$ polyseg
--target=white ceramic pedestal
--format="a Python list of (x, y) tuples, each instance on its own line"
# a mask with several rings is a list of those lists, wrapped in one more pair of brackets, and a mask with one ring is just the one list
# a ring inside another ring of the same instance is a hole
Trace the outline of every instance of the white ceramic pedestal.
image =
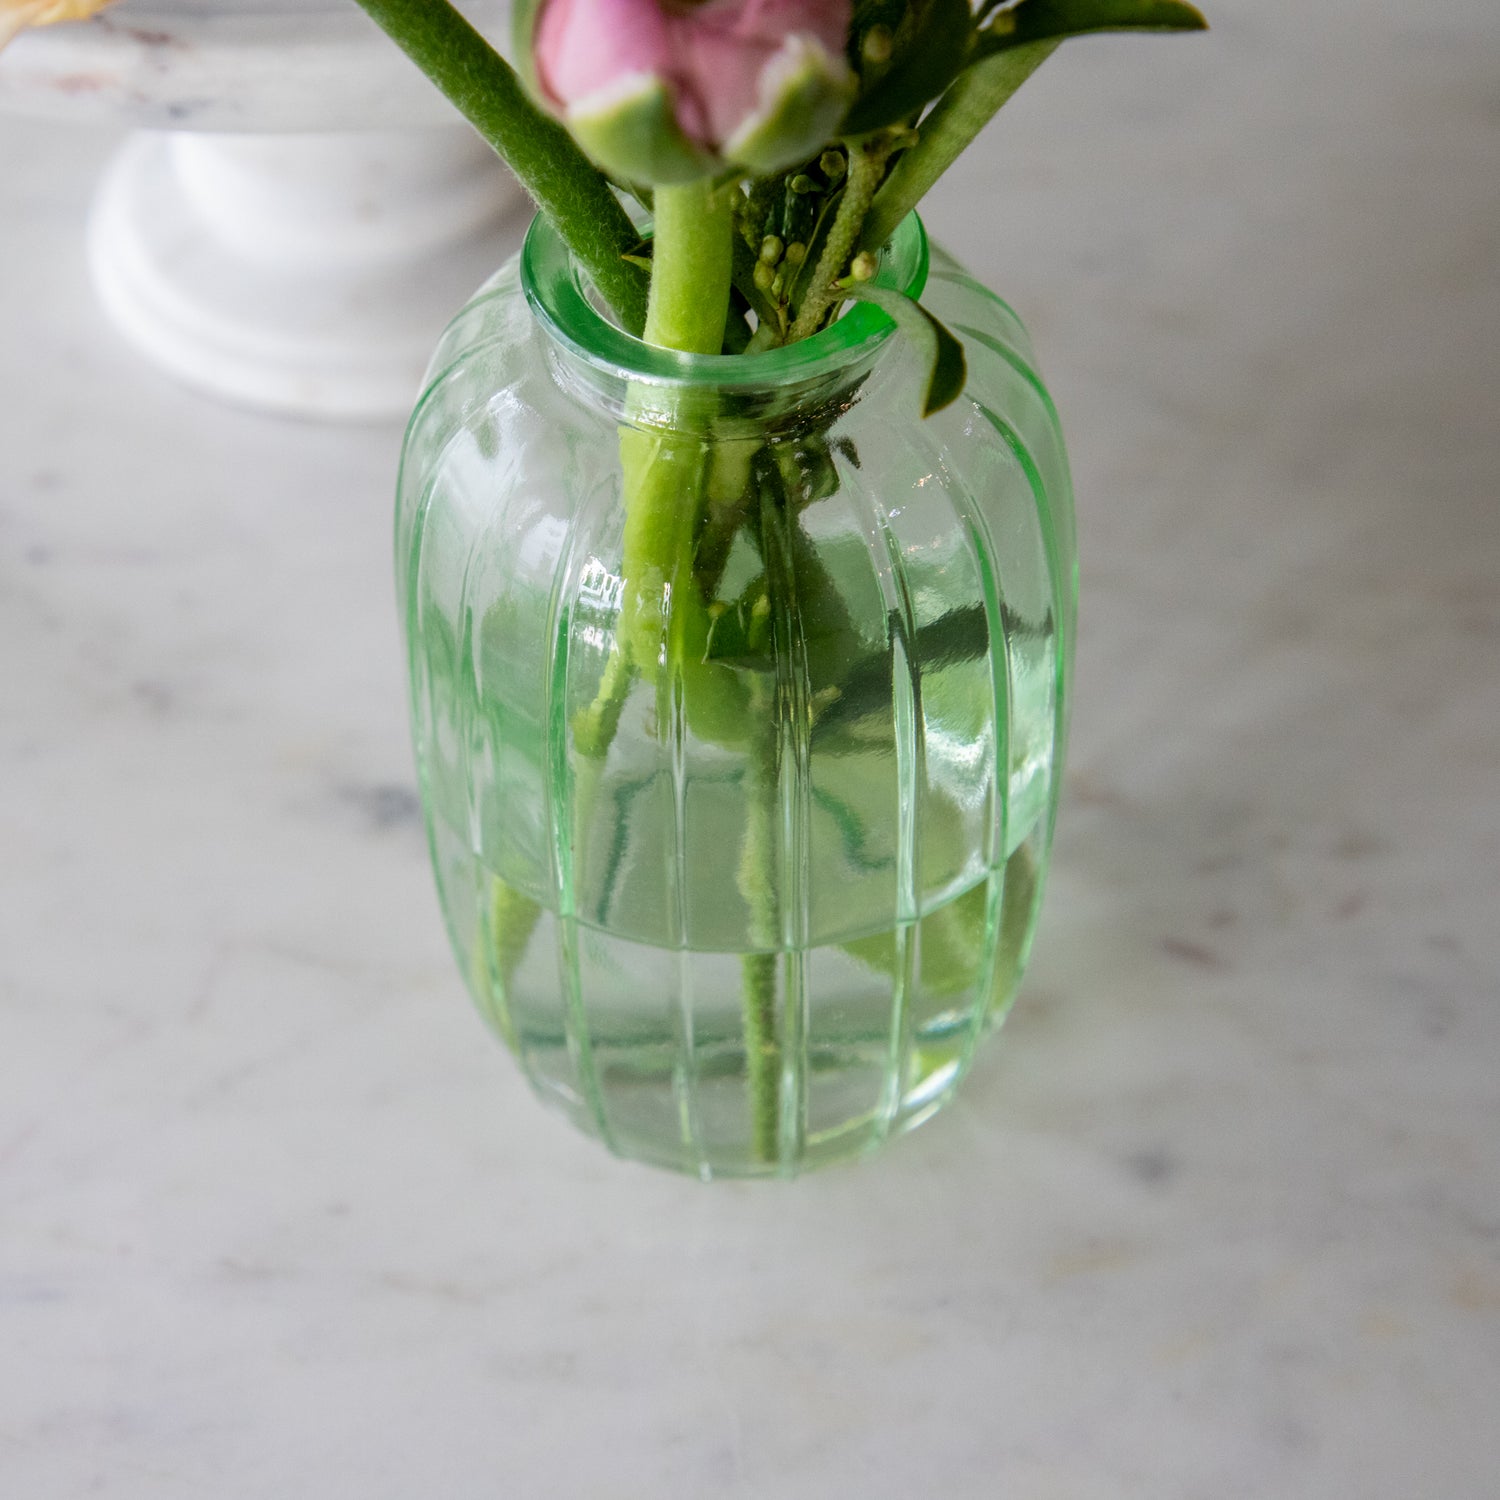
[(137, 132), (117, 155), (100, 188), (89, 232), (90, 259), (98, 291), (115, 324), (147, 355), (178, 378), (234, 402), (286, 413), (331, 418), (383, 418), (410, 409), (437, 333), (462, 300), (515, 245), (525, 218), (520, 197), (491, 152), (466, 127), (398, 132), (273, 136)]
[[(81, 25), (51, 27), (22, 36), (0, 58), (0, 108), (49, 117), (126, 123), (137, 127), (105, 174), (89, 229), (90, 260), (101, 299), (118, 328), (148, 357), (190, 385), (239, 404), (322, 418), (384, 418), (402, 414), (414, 400), (428, 355), (449, 315), (518, 243), (526, 215), (523, 195), (506, 170), (399, 51), (347, 0), (133, 0)], [(475, 0), (464, 7), (489, 35), (503, 34), (508, 7), (500, 0)]]

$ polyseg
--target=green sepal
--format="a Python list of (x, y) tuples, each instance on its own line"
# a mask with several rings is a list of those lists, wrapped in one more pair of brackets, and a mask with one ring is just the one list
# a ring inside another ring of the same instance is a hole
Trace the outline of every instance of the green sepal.
[[(918, 925), (920, 971), (916, 977), (924, 990), (937, 995), (956, 995), (964, 992), (979, 979), (987, 950), (990, 914), (988, 881), (979, 883), (953, 900), (922, 917)], [(999, 931), (994, 953), (995, 970), (988, 976), (987, 1018), (997, 1017), (1015, 996), (1027, 954), (1027, 938), (1037, 895), (1038, 873), (1034, 856), (1023, 844), (1006, 861), (998, 914)], [(845, 952), (878, 973), (897, 977), (898, 951), (895, 930), (888, 930), (843, 944)]]
[(875, 304), (890, 317), (921, 359), (924, 371), (923, 417), (929, 416), (950, 404), (962, 394), (967, 380), (967, 368), (963, 346), (943, 324), (918, 302), (894, 289), (863, 281), (847, 288), (844, 295)]
[(975, 53), (976, 59), (1038, 41), (1057, 39), (1098, 31), (1125, 30), (1193, 31), (1207, 29), (1207, 22), (1195, 7), (1177, 0), (1018, 0), (1017, 5), (997, 13), (978, 35)]
[(967, 0), (931, 0), (919, 12), (909, 29), (903, 28), (896, 38), (897, 50), (891, 62), (855, 103), (838, 129), (842, 137), (861, 135), (907, 120), (944, 91), (970, 59), (973, 24)]
[(564, 119), (568, 129), (589, 157), (613, 176), (654, 185), (676, 185), (698, 181), (713, 171), (715, 160), (692, 144), (677, 124), (671, 94), (659, 78), (643, 78), (640, 88), (629, 94), (619, 95), (596, 109), (569, 108)]
[(792, 67), (777, 76), (778, 90), (768, 106), (754, 115), (723, 145), (724, 158), (756, 176), (765, 176), (785, 169), (822, 147), (834, 134), (853, 94), (856, 80), (841, 57), (830, 57), (821, 48), (804, 42), (799, 45)]
[(533, 44), (538, 15), (545, 0), (512, 0), (511, 51), (515, 70), (528, 90), (535, 98), (542, 99), (543, 95), (535, 71)]

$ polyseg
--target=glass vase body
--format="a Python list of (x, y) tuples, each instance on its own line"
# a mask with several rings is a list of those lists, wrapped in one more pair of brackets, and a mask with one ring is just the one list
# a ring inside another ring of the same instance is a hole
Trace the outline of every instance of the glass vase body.
[(965, 345), (969, 376), (961, 399), (924, 420), (918, 360), (885, 316), (862, 303), (818, 336), (770, 354), (679, 356), (632, 340), (597, 312), (555, 236), (538, 220), (521, 254), (484, 287), (443, 336), (404, 445), (397, 519), (398, 589), (405, 621), (416, 756), (441, 903), (458, 960), (479, 1007), (539, 1093), (620, 1154), (701, 1175), (784, 1175), (853, 1155), (926, 1118), (952, 1095), (981, 1037), (1011, 1003), (1035, 927), (1056, 804), (1075, 608), (1075, 556), (1069, 482), (1058, 423), (1016, 315), (927, 241), (913, 216), (883, 253), (879, 279), (920, 297)]

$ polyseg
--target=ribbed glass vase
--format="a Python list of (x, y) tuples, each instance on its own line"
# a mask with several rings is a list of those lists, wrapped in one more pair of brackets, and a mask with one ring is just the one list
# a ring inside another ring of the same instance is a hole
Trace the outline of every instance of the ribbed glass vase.
[(970, 377), (962, 399), (924, 421), (915, 356), (883, 314), (863, 303), (815, 338), (759, 356), (685, 356), (641, 344), (600, 315), (557, 239), (543, 223), (447, 330), (405, 440), (397, 528), (399, 590), (408, 641), (414, 738), (437, 880), (455, 953), (480, 1008), (540, 1095), (620, 1154), (701, 1175), (785, 1175), (859, 1153), (928, 1117), (953, 1094), (982, 1036), (1012, 1001), (1036, 921), (1057, 795), (1075, 602), (1075, 556), (1069, 484), (1058, 424), (1016, 315), (929, 244), (913, 216), (883, 253), (879, 279), (921, 297), (965, 344)]

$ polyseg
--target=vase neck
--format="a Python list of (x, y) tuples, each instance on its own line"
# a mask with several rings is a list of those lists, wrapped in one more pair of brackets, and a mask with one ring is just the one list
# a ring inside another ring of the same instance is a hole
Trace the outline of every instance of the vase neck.
[[(521, 286), (561, 379), (591, 403), (635, 425), (690, 429), (727, 418), (764, 425), (838, 401), (867, 374), (895, 328), (889, 317), (873, 304), (860, 302), (819, 334), (780, 349), (742, 355), (693, 355), (658, 347), (631, 336), (601, 312), (580, 271), (553, 228), (539, 214), (532, 223), (521, 256)], [(928, 273), (928, 243), (919, 218), (910, 214), (880, 253), (876, 283), (919, 297)]]

